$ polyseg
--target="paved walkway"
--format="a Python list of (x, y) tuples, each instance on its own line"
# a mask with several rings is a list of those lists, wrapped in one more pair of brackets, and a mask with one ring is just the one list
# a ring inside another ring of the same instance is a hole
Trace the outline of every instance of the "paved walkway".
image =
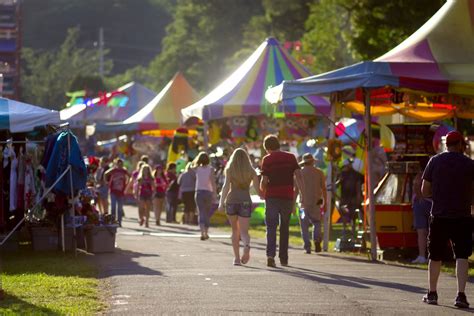
[[(247, 266), (233, 266), (229, 234), (210, 230), (211, 239), (201, 242), (196, 227), (181, 225), (165, 225), (148, 229), (139, 227), (136, 223), (136, 208), (126, 207), (127, 217), (117, 236), (117, 249), (115, 253), (93, 256), (100, 267), (103, 283), (109, 294), (109, 314), (126, 315), (194, 314), (228, 315), (233, 314), (274, 314), (307, 315), (320, 314), (353, 315), (404, 315), (408, 314), (425, 315), (460, 315), (473, 313), (474, 310), (460, 310), (452, 306), (456, 289), (455, 278), (444, 274), (440, 277), (439, 306), (432, 306), (421, 303), (421, 298), (425, 291), (427, 275), (426, 271), (377, 263), (371, 263), (357, 257), (340, 256), (336, 254), (305, 254), (299, 249), (290, 249), (289, 267), (284, 267), (270, 268), (266, 268), (265, 243), (261, 240), (254, 240), (252, 244), (251, 259)], [(470, 283), (467, 290), (470, 301), (474, 303), (474, 285)]]

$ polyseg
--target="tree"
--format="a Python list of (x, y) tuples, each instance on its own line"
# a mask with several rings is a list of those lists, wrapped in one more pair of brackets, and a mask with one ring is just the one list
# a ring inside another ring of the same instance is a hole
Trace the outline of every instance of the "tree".
[[(420, 27), (444, 4), (445, 0), (395, 0), (391, 1), (381, 0), (358, 0), (356, 1), (347, 1), (346, 9), (352, 13), (352, 24), (354, 32), (350, 42), (352, 49), (365, 60), (369, 60), (377, 58), (393, 48), (413, 33)], [(353, 3), (351, 7), (348, 3)]]
[(351, 20), (350, 11), (344, 6), (347, 1), (343, 0), (322, 0), (310, 6), (310, 13), (305, 25), (307, 32), (303, 35), (302, 42), (302, 48), (303, 54), (312, 55), (315, 61), (307, 66), (315, 73), (325, 72), (334, 69), (353, 63), (355, 59), (351, 53), (349, 40), (351, 35)]
[(202, 1), (198, 0), (178, 0), (173, 21), (167, 28), (167, 34), (162, 43), (163, 49), (160, 55), (150, 64), (149, 71), (150, 76), (154, 78), (153, 88), (160, 90), (172, 77), (176, 71), (182, 71), (186, 77), (195, 88), (206, 92), (226, 76), (225, 59), (241, 48), (243, 26), (247, 24), (251, 17), (261, 12), (261, 5), (258, 1), (248, 0), (231, 0), (227, 1), (217, 0)]
[(283, 0), (262, 0), (263, 13), (259, 15), (253, 16), (243, 28), (243, 37), (241, 49), (234, 53), (232, 57), (226, 60), (227, 68), (234, 68), (244, 60), (249, 57), (252, 52), (269, 36), (275, 37), (282, 44), (287, 41), (299, 41), (305, 32), (304, 24), (309, 15), (309, 11), (311, 1), (305, 0), (295, 0), (291, 1)]
[[(40, 52), (27, 48), (23, 49), (22, 58), (22, 86), (23, 96), (26, 102), (40, 105), (55, 109), (61, 109), (67, 101), (65, 94), (69, 89), (74, 78), (80, 75), (85, 76), (98, 73), (98, 56), (96, 50), (90, 50), (77, 47), (77, 41), (79, 36), (79, 32), (78, 28), (73, 28), (68, 30), (68, 35), (57, 52)], [(112, 67), (112, 61), (105, 61), (105, 70), (107, 74)]]
[(85, 90), (88, 96), (96, 96), (100, 94), (98, 93), (105, 92), (108, 90), (105, 85), (104, 80), (100, 76), (96, 75), (81, 75), (76, 76), (72, 81), (68, 90), (72, 92), (72, 91)]

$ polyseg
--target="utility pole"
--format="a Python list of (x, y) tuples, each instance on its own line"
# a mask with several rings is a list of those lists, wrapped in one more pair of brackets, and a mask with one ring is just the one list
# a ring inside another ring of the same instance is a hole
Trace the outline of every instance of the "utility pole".
[(99, 41), (98, 45), (99, 51), (99, 73), (100, 77), (103, 77), (104, 73), (104, 34), (103, 29), (104, 28), (100, 27), (99, 32)]

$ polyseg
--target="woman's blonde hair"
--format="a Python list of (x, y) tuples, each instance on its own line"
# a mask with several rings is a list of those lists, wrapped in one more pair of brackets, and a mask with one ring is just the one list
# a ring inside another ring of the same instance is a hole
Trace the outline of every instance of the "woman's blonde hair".
[(137, 180), (138, 181), (142, 180), (144, 176), (144, 173), (145, 169), (148, 169), (148, 173), (150, 178), (153, 178), (152, 173), (151, 167), (148, 164), (144, 163), (141, 167), (138, 175)]
[(231, 182), (235, 184), (240, 188), (244, 189), (248, 188), (252, 180), (256, 173), (252, 166), (249, 155), (245, 150), (241, 148), (236, 148), (230, 157), (228, 162), (225, 168), (225, 175)]

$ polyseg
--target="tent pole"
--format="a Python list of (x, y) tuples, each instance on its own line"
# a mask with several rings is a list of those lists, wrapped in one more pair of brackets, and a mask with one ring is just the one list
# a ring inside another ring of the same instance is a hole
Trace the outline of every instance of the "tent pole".
[(369, 220), (370, 231), (371, 251), (371, 261), (377, 261), (377, 238), (376, 234), (375, 211), (375, 204), (374, 191), (372, 167), (372, 137), (370, 105), (370, 89), (363, 89), (364, 96), (365, 114), (364, 120), (365, 119), (366, 146), (367, 156), (367, 174), (368, 184), (369, 212), (370, 215)]
[[(324, 235), (323, 250), (328, 252), (329, 242), (329, 234), (331, 223), (331, 213), (333, 209), (333, 200), (334, 182), (333, 171), (334, 165), (332, 160), (328, 166), (327, 172), (326, 185), (328, 189), (327, 192), (326, 210), (324, 214)], [(331, 123), (336, 121), (336, 111), (337, 97), (337, 93), (334, 93), (331, 97), (330, 119)], [(329, 129), (329, 139), (335, 139), (335, 124), (330, 124)]]
[(207, 152), (209, 148), (209, 144), (208, 129), (208, 122), (204, 121), (203, 132), (203, 140), (204, 150)]

